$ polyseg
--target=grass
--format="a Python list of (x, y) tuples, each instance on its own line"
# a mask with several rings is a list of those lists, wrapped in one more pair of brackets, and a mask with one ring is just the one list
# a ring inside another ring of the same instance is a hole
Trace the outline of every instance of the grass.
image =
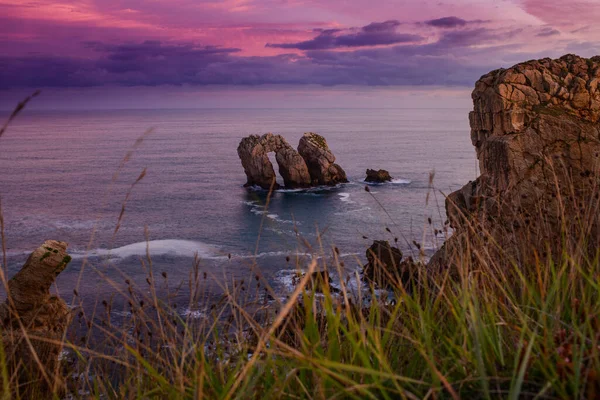
[[(189, 293), (187, 307), (205, 312), (202, 318), (182, 314), (170, 293), (161, 294), (161, 288), (175, 287), (166, 272), (158, 274), (150, 254), (140, 261), (147, 275), (147, 286), (137, 287), (123, 271), (118, 282), (97, 269), (98, 275), (116, 288), (113, 298), (98, 301), (92, 312), (78, 307), (71, 328), (61, 343), (69, 351), (70, 360), (64, 360), (61, 372), (45, 371), (51, 392), (44, 391), (43, 382), (21, 382), (18, 377), (43, 365), (16, 365), (9, 363), (11, 349), (0, 346), (1, 398), (32, 398), (34, 392), (48, 398), (67, 398), (128, 399), (251, 399), (274, 398), (309, 399), (390, 399), (597, 398), (600, 394), (600, 280), (600, 254), (586, 255), (570, 250), (595, 239), (584, 235), (565, 238), (564, 249), (554, 249), (561, 257), (524, 265), (506, 255), (486, 252), (479, 232), (474, 228), (467, 233), (473, 236), (463, 254), (456, 254), (455, 270), (437, 271), (420, 270), (409, 292), (399, 283), (390, 294), (365, 285), (357, 290), (349, 285), (348, 269), (341, 261), (335, 248), (311, 248), (301, 241), (303, 251), (326, 257), (296, 267), (305, 272), (286, 302), (280, 302), (260, 273), (259, 265), (253, 265), (255, 275), (247, 281), (221, 282), (224, 295), (216, 302), (206, 295), (208, 277), (199, 272), (200, 259), (194, 260), (186, 286)], [(340, 282), (340, 293), (331, 293), (326, 286), (310, 285), (310, 273), (325, 269)], [(121, 303), (130, 314), (116, 325), (111, 318), (111, 312)], [(115, 235), (133, 187), (143, 178), (143, 172), (126, 194)], [(44, 337), (30, 337), (22, 327), (27, 340), (45, 341)], [(82, 294), (75, 292), (76, 305), (83, 305)], [(6, 288), (6, 274), (0, 276)]]

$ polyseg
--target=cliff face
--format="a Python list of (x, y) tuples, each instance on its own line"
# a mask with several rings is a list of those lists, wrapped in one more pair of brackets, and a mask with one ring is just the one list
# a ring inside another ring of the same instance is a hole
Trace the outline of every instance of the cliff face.
[(471, 138), (476, 150), (481, 173), (479, 178), (448, 196), (446, 203), (448, 219), (455, 232), (430, 263), (446, 265), (453, 264), (452, 260), (474, 237), (497, 243), (493, 247), (519, 261), (526, 262), (535, 255), (558, 257), (565, 244), (564, 237), (574, 240), (587, 236), (586, 251), (594, 251), (599, 241), (598, 210), (600, 151), (600, 56), (589, 59), (568, 55), (557, 60), (545, 59), (522, 63), (508, 69), (496, 70), (482, 77), (476, 84), (473, 93), (474, 111), (470, 113)]

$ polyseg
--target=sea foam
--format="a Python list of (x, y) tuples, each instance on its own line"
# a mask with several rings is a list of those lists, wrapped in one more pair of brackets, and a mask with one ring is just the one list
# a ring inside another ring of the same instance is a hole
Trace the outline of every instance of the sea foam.
[(172, 239), (165, 239), (163, 240), (154, 240), (147, 242), (139, 242), (112, 249), (106, 249), (100, 248), (91, 250), (87, 252), (78, 251), (72, 252), (72, 257), (76, 259), (81, 258), (90, 257), (126, 258), (134, 256), (145, 256), (148, 248), (151, 256), (171, 255), (188, 257), (192, 257), (197, 253), (199, 257), (209, 258), (219, 255), (219, 247), (196, 241)]

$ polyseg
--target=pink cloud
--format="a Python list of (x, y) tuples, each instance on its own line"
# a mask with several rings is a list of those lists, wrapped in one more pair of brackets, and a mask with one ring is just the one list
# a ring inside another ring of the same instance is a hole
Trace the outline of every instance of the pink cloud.
[[(575, 52), (589, 56), (599, 49), (596, 39), (600, 34), (595, 21), (600, 20), (600, 3), (596, 0), (574, 0), (569, 3), (569, 12), (564, 12), (564, 0), (330, 0), (39, 0), (32, 2), (21, 0), (0, 0), (0, 53), (5, 71), (25, 70), (39, 73), (28, 81), (59, 85), (100, 85), (105, 83), (125, 85), (129, 82), (147, 85), (165, 83), (202, 85), (217, 82), (221, 84), (353, 84), (386, 85), (426, 84), (441, 83), (456, 85), (470, 82), (477, 73), (491, 67), (506, 66), (519, 60)], [(52, 66), (52, 75), (35, 67), (34, 62), (45, 62)], [(124, 63), (131, 49), (137, 49), (139, 57), (132, 63)], [(437, 80), (427, 74), (435, 74), (436, 64), (442, 69)], [(90, 42), (109, 50), (100, 52)], [(142, 66), (150, 59), (154, 66)], [(26, 85), (28, 80), (21, 78), (21, 84)], [(213, 49), (224, 49), (223, 55)]]
[[(588, 26), (597, 26), (600, 19), (600, 3), (596, 0), (570, 0), (566, 2), (561, 0), (523, 0), (523, 8), (526, 12), (542, 21), (546, 24), (568, 28)], [(592, 39), (599, 39), (597, 37)]]

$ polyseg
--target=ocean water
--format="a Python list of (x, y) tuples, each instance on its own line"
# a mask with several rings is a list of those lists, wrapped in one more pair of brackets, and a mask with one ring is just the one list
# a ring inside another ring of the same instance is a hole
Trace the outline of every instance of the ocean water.
[[(81, 293), (107, 295), (127, 278), (142, 285), (148, 273), (147, 247), (154, 271), (167, 272), (172, 283), (188, 278), (195, 253), (200, 259), (200, 270), (207, 273), (216, 288), (231, 280), (252, 277), (257, 266), (271, 285), (283, 291), (287, 288), (294, 269), (305, 266), (313, 253), (328, 258), (336, 245), (350, 273), (360, 268), (366, 248), (376, 239), (397, 240), (404, 253), (414, 253), (413, 239), (421, 244), (429, 256), (443, 241), (443, 235), (433, 236), (432, 229), (442, 229), (445, 218), (444, 196), (478, 176), (474, 149), (470, 142), (467, 109), (207, 109), (200, 110), (70, 111), (44, 112), (24, 111), (0, 140), (0, 185), (7, 243), (9, 275), (17, 271), (29, 253), (47, 239), (67, 241), (74, 261), (59, 277), (55, 290), (69, 298), (74, 287)], [(339, 163), (346, 171), (350, 182), (339, 186), (299, 191), (276, 191), (267, 203), (267, 192), (243, 188), (246, 178), (235, 150), (242, 136), (271, 132), (281, 134), (295, 147), (304, 132), (317, 132), (325, 136)], [(372, 185), (368, 194), (363, 181), (366, 168), (387, 169), (395, 179), (391, 184)], [(130, 191), (118, 232), (114, 232), (125, 200)], [(152, 127), (151, 131), (135, 149), (134, 142)], [(133, 185), (144, 168), (147, 174), (137, 184)], [(128, 151), (133, 151), (127, 162), (122, 162)], [(434, 170), (433, 190), (430, 186), (430, 175)]]

